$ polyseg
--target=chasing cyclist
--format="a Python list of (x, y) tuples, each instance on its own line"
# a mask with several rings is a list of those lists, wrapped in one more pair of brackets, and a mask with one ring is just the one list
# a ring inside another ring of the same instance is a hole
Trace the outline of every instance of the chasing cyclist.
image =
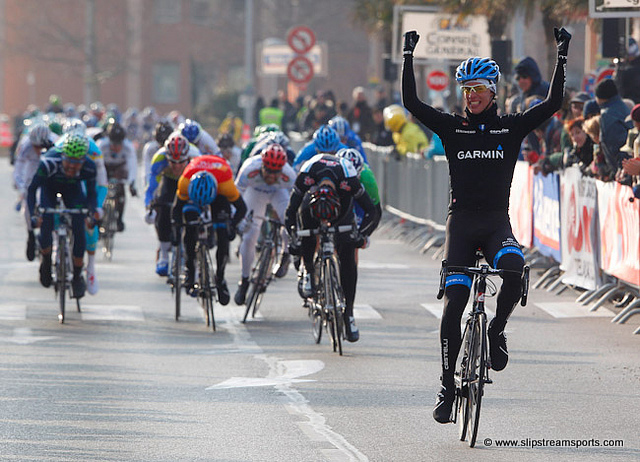
[[(195, 204), (199, 210), (210, 203), (213, 222), (216, 227), (217, 246), (216, 261), (216, 283), (219, 302), (223, 305), (229, 304), (230, 296), (224, 276), (229, 254), (229, 242), (235, 238), (235, 230), (237, 225), (246, 213), (246, 206), (244, 201), (233, 181), (233, 173), (230, 166), (223, 158), (212, 155), (204, 155), (194, 159), (187, 165), (178, 182), (177, 191), (172, 211), (172, 221), (178, 225), (183, 224), (183, 209), (188, 202)], [(193, 294), (193, 286), (195, 278), (195, 247), (197, 239), (197, 227), (187, 225), (185, 229), (184, 238), (187, 274), (185, 285), (189, 293)], [(184, 218), (188, 223), (198, 217), (198, 210), (185, 210)], [(231, 216), (230, 202), (235, 208), (235, 213)], [(196, 184), (191, 185), (192, 178), (196, 179)]]
[[(56, 206), (56, 194), (61, 193), (65, 206), (69, 208), (88, 208), (93, 218), (97, 218), (96, 169), (95, 163), (87, 157), (89, 142), (87, 138), (79, 134), (73, 134), (67, 138), (61, 148), (53, 147), (43, 156), (27, 192), (27, 202), (29, 214), (35, 227), (40, 227), (40, 245), (41, 249), (40, 282), (45, 288), (52, 284), (52, 235), (54, 224), (54, 218), (50, 213), (38, 218), (34, 216), (37, 189), (40, 189), (40, 206), (46, 208)], [(86, 284), (82, 275), (83, 263), (86, 242), (85, 231), (85, 217), (78, 214), (72, 216), (73, 248), (73, 277), (71, 284), (74, 299), (83, 297), (86, 289)], [(94, 225), (93, 220), (87, 218), (87, 225)], [(86, 186), (86, 196), (83, 190), (83, 180)]]
[[(521, 277), (524, 261), (521, 249), (512, 232), (508, 212), (510, 187), (521, 143), (525, 136), (553, 115), (562, 105), (568, 47), (571, 35), (563, 28), (554, 30), (557, 47), (557, 61), (548, 95), (544, 101), (522, 113), (498, 115), (495, 99), (500, 72), (497, 64), (490, 58), (469, 58), (460, 64), (456, 72), (456, 81), (461, 85), (466, 105), (465, 116), (446, 114), (420, 101), (417, 96), (413, 65), (413, 52), (420, 36), (414, 30), (404, 34), (402, 88), (403, 104), (414, 116), (442, 139), (449, 164), (451, 191), (444, 257), (451, 266), (474, 266), (476, 249), (481, 249), (487, 261), (492, 267), (510, 270), (505, 276), (497, 300), (496, 316), (489, 325), (490, 361), (492, 369), (499, 371), (506, 367), (508, 359), (504, 329), (510, 315), (522, 294)], [(434, 419), (441, 423), (450, 423), (452, 407), (455, 398), (454, 371), (461, 344), (461, 318), (470, 293), (471, 279), (462, 273), (448, 276), (445, 285), (445, 302), (440, 331), (442, 362), (442, 384), (433, 413)]]
[[(235, 303), (239, 305), (244, 304), (249, 282), (249, 278), (255, 254), (255, 248), (259, 235), (261, 225), (267, 210), (267, 205), (271, 204), (279, 219), (283, 220), (285, 211), (289, 201), (290, 190), (293, 186), (296, 176), (295, 170), (287, 163), (287, 154), (280, 144), (272, 144), (263, 151), (261, 156), (253, 156), (246, 160), (238, 174), (236, 185), (242, 194), (248, 210), (252, 214), (253, 218), (247, 228), (243, 230), (242, 242), (240, 246), (241, 266), (241, 280), (234, 298)], [(279, 266), (276, 272), (276, 277), (284, 277), (290, 261), (289, 253), (285, 250), (281, 257)], [(283, 249), (288, 249), (288, 235), (283, 232)]]
[[(339, 261), (341, 282), (345, 298), (345, 332), (348, 342), (355, 342), (360, 338), (353, 314), (353, 306), (355, 298), (357, 279), (356, 249), (362, 247), (379, 222), (380, 216), (357, 176), (354, 166), (346, 159), (327, 154), (318, 154), (303, 164), (294, 185), (286, 212), (285, 225), (293, 240), (292, 244), (297, 242), (296, 232), (299, 223), (303, 229), (317, 228), (322, 220), (330, 222), (332, 226), (351, 225), (354, 221), (353, 201), (357, 203), (364, 209), (365, 215), (359, 227), (360, 239), (355, 242), (348, 233), (339, 234), (336, 238), (336, 248)], [(316, 237), (302, 238), (300, 246), (290, 245), (290, 254), (301, 254), (305, 271), (303, 277), (303, 291), (305, 296), (311, 295), (312, 291), (314, 252), (316, 248)]]

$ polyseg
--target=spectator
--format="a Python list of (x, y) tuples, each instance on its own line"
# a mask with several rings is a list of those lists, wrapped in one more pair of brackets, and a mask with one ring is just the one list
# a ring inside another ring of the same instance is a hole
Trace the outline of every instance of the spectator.
[(594, 142), (593, 156), (593, 160), (591, 164), (590, 175), (595, 177), (604, 181), (611, 181), (614, 172), (611, 172), (608, 167), (604, 158), (600, 145), (600, 137), (601, 129), (600, 124), (601, 116), (597, 115), (590, 118), (591, 119), (586, 120), (583, 126), (584, 130)]
[(279, 103), (279, 109), (281, 109), (283, 113), (282, 124), (283, 131), (287, 134), (292, 131), (296, 131), (297, 129), (296, 118), (297, 110), (295, 106), (287, 99), (286, 93), (282, 90), (278, 90), (277, 96)]
[(585, 92), (579, 92), (572, 97), (569, 102), (569, 110), (565, 122), (562, 129), (560, 143), (561, 151), (564, 152), (571, 147), (574, 143), (568, 131), (568, 124), (566, 123), (577, 118), (582, 118), (583, 111), (585, 103), (590, 99), (589, 95)]
[(583, 117), (578, 117), (571, 120), (566, 121), (564, 125), (566, 131), (569, 135), (573, 145), (565, 151), (554, 153), (544, 158), (537, 163), (534, 168), (535, 173), (541, 172), (545, 175), (553, 171), (567, 167), (577, 163), (584, 175), (590, 175), (591, 164), (593, 161), (593, 153), (594, 145), (593, 141), (583, 129), (584, 121)]
[(385, 88), (381, 86), (377, 88), (376, 93), (376, 101), (374, 105), (374, 109), (378, 109), (382, 110), (389, 105), (389, 100), (386, 93)]
[(627, 56), (626, 60), (617, 70), (614, 78), (620, 93), (623, 98), (630, 98), (636, 103), (640, 103), (640, 50), (637, 43), (634, 38), (629, 38), (627, 52)]
[(391, 130), (397, 153), (404, 156), (409, 152), (416, 153), (420, 153), (428, 147), (428, 140), (425, 134), (418, 125), (408, 120), (405, 109), (402, 106), (394, 104), (387, 107), (383, 110), (384, 123), (386, 127)]
[(235, 143), (239, 143), (241, 138), (242, 132), (243, 121), (232, 112), (228, 112), (225, 119), (222, 122), (219, 128), (219, 133), (222, 134), (228, 133), (232, 136)]
[(584, 103), (583, 111), (582, 115), (585, 121), (595, 116), (600, 114), (600, 108), (598, 104), (594, 98)]
[(630, 124), (624, 120), (630, 113), (628, 106), (624, 103), (619, 95), (615, 82), (611, 79), (605, 79), (598, 84), (595, 90), (596, 100), (601, 109), (600, 130), (600, 146), (609, 170), (615, 173), (621, 165), (621, 161), (624, 156), (619, 150), (625, 143)]
[(627, 141), (621, 150), (631, 156), (631, 159), (623, 159), (621, 163), (623, 174), (630, 176), (629, 181), (634, 187), (635, 197), (640, 198), (640, 119), (640, 104), (636, 104), (632, 110), (630, 117), (634, 126), (628, 133)]
[(526, 57), (517, 64), (515, 68), (515, 76), (520, 92), (512, 101), (508, 112), (512, 113), (517, 112), (522, 112), (527, 108), (526, 99), (532, 96), (536, 96), (542, 101), (547, 95), (549, 87), (549, 83), (543, 80), (538, 66), (535, 60), (530, 57)]
[(284, 116), (284, 112), (279, 106), (279, 102), (278, 98), (273, 98), (269, 106), (264, 108), (259, 111), (259, 125), (276, 124), (281, 130)]
[(394, 145), (392, 134), (390, 130), (386, 128), (384, 121), (383, 114), (383, 110), (378, 108), (374, 108), (372, 114), (374, 126), (373, 134), (371, 140), (372, 143), (379, 146), (390, 146)]
[(371, 139), (373, 131), (373, 126), (372, 111), (367, 102), (365, 92), (363, 87), (359, 86), (353, 89), (352, 96), (354, 101), (354, 105), (347, 115), (347, 119), (355, 133), (357, 133), (363, 141), (368, 141)]

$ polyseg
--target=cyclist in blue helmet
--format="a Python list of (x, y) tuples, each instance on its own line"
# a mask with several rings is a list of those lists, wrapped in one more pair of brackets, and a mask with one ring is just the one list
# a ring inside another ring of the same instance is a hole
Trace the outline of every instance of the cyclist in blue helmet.
[(342, 143), (351, 148), (354, 148), (358, 150), (364, 159), (365, 163), (368, 163), (365, 151), (362, 145), (362, 140), (351, 128), (348, 121), (343, 116), (335, 116), (329, 120), (328, 125), (335, 130), (338, 134)]
[(201, 153), (222, 156), (222, 153), (212, 136), (196, 121), (192, 119), (187, 119), (178, 126), (178, 130), (186, 137), (189, 142), (193, 144), (199, 149)]
[(349, 147), (341, 143), (338, 132), (327, 124), (321, 126), (314, 132), (313, 139), (304, 146), (298, 154), (293, 162), (293, 166), (296, 171), (298, 171), (303, 163), (319, 153), (328, 154), (334, 154), (340, 149)]
[(210, 173), (206, 171), (200, 171), (192, 177), (188, 187), (189, 197), (198, 207), (203, 207), (210, 204), (215, 198), (217, 194), (217, 182), (214, 176)]
[[(561, 108), (563, 100), (566, 62), (571, 35), (564, 28), (554, 30), (557, 47), (557, 61), (548, 95), (543, 102), (521, 113), (498, 115), (495, 98), (500, 74), (498, 66), (492, 59), (473, 57), (462, 62), (456, 72), (456, 80), (461, 87), (466, 107), (464, 115), (447, 114), (427, 105), (418, 98), (413, 67), (413, 52), (420, 38), (415, 30), (404, 34), (402, 89), (403, 105), (421, 122), (440, 137), (444, 146), (450, 174), (450, 201), (444, 259), (452, 266), (474, 266), (477, 248), (481, 249), (487, 261), (492, 267), (506, 270), (497, 300), (496, 317), (492, 319), (488, 329), (490, 362), (492, 369), (498, 371), (506, 367), (508, 359), (504, 330), (508, 319), (522, 293), (521, 274), (525, 262), (520, 246), (512, 232), (508, 211), (511, 184), (522, 141), (527, 135)], [(440, 329), (442, 369), (442, 384), (433, 413), (434, 419), (441, 423), (449, 423), (455, 398), (454, 371), (461, 344), (461, 318), (470, 295), (471, 279), (464, 274), (453, 274), (446, 279), (444, 309)]]

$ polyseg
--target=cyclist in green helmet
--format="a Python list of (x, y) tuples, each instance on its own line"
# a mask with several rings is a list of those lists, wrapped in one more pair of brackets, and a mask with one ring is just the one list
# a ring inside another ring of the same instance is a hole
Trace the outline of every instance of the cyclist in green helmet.
[[(54, 220), (51, 214), (35, 217), (36, 193), (40, 189), (40, 206), (46, 208), (56, 206), (56, 195), (60, 193), (67, 208), (88, 208), (91, 218), (87, 218), (87, 225), (93, 225), (93, 220), (97, 219), (96, 164), (87, 156), (89, 141), (83, 134), (72, 134), (66, 139), (61, 147), (52, 147), (42, 157), (27, 192), (27, 206), (30, 219), (35, 227), (40, 227), (40, 243), (41, 251), (40, 282), (45, 288), (52, 284), (51, 263), (52, 235)], [(72, 286), (73, 296), (77, 298), (83, 297), (86, 289), (86, 284), (82, 274), (84, 253), (86, 245), (85, 226), (85, 216), (77, 214), (72, 216), (73, 244), (73, 275)], [(81, 185), (86, 182), (86, 195)]]

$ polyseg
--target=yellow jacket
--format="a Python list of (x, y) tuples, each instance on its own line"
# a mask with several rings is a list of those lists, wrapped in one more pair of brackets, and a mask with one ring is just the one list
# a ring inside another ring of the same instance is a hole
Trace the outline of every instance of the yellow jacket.
[(402, 126), (399, 132), (394, 132), (392, 136), (399, 154), (406, 155), (407, 152), (420, 153), (428, 147), (428, 140), (425, 134), (418, 125), (412, 122), (408, 122)]

